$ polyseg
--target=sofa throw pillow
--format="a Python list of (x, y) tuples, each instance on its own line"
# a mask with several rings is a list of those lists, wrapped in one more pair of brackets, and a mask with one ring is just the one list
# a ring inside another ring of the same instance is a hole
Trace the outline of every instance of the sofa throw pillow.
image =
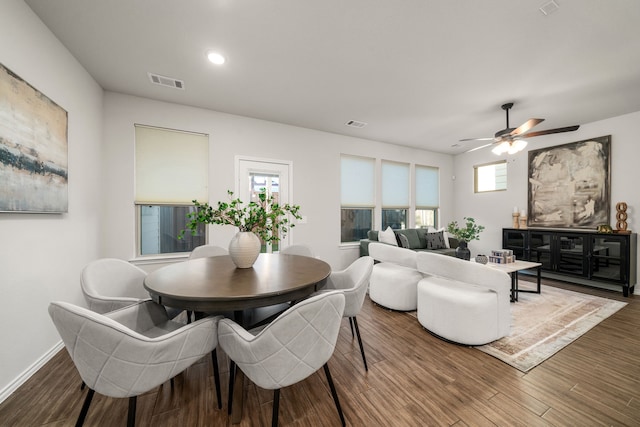
[(378, 233), (378, 240), (382, 243), (386, 243), (394, 246), (398, 246), (396, 239), (396, 236), (391, 227), (387, 227), (387, 229)]
[(426, 234), (427, 244), (427, 249), (431, 250), (440, 249), (445, 249), (446, 247), (444, 239), (444, 231), (438, 231), (440, 232), (428, 233)]
[(403, 234), (397, 233), (397, 237), (400, 243), (400, 245), (399, 246), (403, 248), (410, 248), (410, 246), (408, 238)]
[(450, 248), (449, 237), (449, 235), (445, 228), (443, 227), (436, 231), (442, 231), (443, 233), (445, 246), (448, 250)]

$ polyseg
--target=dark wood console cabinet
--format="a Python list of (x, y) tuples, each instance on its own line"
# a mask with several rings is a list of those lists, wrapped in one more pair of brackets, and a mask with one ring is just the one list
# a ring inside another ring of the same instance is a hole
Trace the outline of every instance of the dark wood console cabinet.
[(522, 229), (504, 228), (503, 233), (503, 248), (513, 250), (516, 259), (542, 263), (541, 271), (543, 276), (559, 278), (568, 281), (587, 285), (601, 283), (621, 285), (625, 297), (633, 293), (636, 282), (637, 242), (637, 235), (616, 233), (611, 234), (597, 233), (590, 230)]

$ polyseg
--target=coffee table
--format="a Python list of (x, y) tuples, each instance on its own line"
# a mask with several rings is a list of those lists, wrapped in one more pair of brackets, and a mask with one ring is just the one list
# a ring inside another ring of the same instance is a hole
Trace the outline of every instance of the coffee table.
[[(518, 301), (518, 292), (541, 293), (541, 269), (542, 263), (517, 260), (511, 263), (499, 264), (490, 262), (485, 265), (508, 273), (511, 277), (511, 302), (515, 302)], [(525, 270), (532, 269), (536, 267), (537, 273), (537, 285), (536, 290), (520, 290), (518, 287), (518, 272)]]

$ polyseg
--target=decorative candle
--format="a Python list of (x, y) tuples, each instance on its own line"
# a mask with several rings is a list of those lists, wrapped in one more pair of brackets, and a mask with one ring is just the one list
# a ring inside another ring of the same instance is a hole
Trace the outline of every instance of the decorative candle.
[(518, 213), (518, 209), (517, 206), (514, 206), (513, 211), (513, 213)]
[(526, 217), (526, 210), (522, 209), (524, 210), (521, 210), (520, 215), (522, 217)]

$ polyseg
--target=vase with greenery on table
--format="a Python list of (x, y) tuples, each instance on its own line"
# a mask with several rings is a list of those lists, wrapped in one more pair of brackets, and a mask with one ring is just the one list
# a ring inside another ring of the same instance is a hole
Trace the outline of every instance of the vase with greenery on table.
[(453, 235), (459, 242), (458, 248), (456, 248), (456, 257), (467, 260), (470, 260), (470, 251), (468, 248), (468, 242), (475, 240), (479, 240), (479, 235), (485, 228), (484, 226), (476, 224), (474, 218), (470, 217), (464, 217), (465, 225), (461, 226), (455, 221), (450, 222), (447, 227), (447, 232)]
[[(196, 210), (187, 214), (186, 228), (194, 235), (199, 224), (209, 224), (232, 225), (240, 229), (229, 244), (229, 254), (238, 268), (250, 268), (258, 257), (261, 249), (261, 240), (267, 243), (279, 241), (281, 237), (285, 237), (290, 228), (296, 226), (290, 220), (289, 215), (297, 219), (301, 219), (299, 212), (300, 206), (287, 204), (281, 205), (275, 202), (274, 196), (267, 194), (266, 189), (262, 189), (258, 194), (258, 201), (252, 201), (245, 205), (239, 198), (233, 198), (234, 193), (228, 189), (229, 202), (218, 201), (216, 207), (193, 200)], [(182, 230), (177, 238), (182, 238), (186, 230)]]

